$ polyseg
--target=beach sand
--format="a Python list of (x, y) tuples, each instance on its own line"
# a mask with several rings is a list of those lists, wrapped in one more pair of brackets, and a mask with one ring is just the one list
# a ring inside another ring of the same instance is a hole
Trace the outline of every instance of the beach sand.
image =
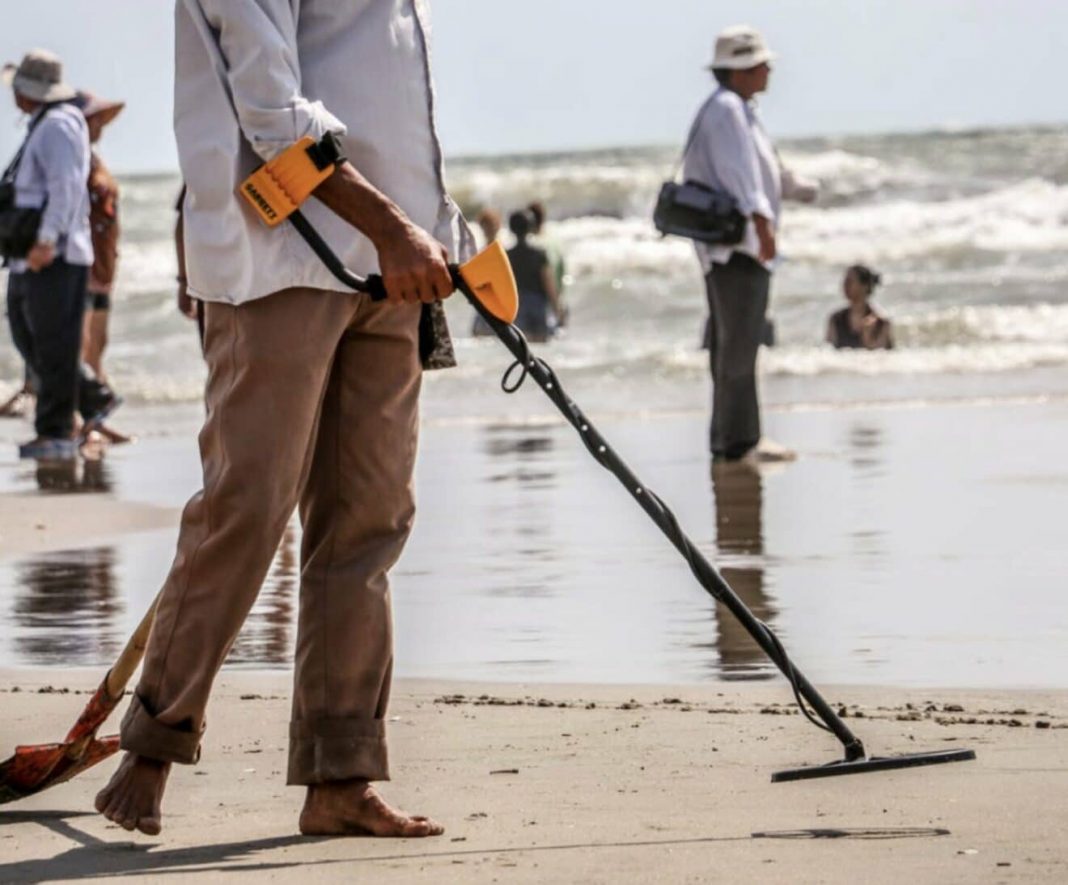
[[(771, 413), (770, 433), (801, 450), (798, 464), (711, 487), (703, 448), (703, 415), (596, 421), (640, 475), (676, 509), (682, 523), (777, 630), (796, 659), (876, 755), (971, 746), (977, 762), (772, 786), (772, 771), (838, 759), (837, 743), (792, 712), (790, 692), (726, 618), (718, 618), (668, 546), (558, 422), (506, 416), (493, 425), (433, 423), (424, 428), (419, 477), (420, 525), (395, 575), (398, 672), (449, 678), (398, 680), (389, 716), (395, 782), (385, 792), (405, 808), (441, 818), (448, 833), (435, 841), (303, 840), (295, 833), (302, 792), (284, 787), (288, 674), (226, 669), (213, 698), (202, 762), (172, 778), (161, 838), (132, 837), (90, 813), (92, 797), (114, 765), (110, 762), (42, 795), (0, 808), (0, 882), (27, 882), (122, 876), (141, 881), (240, 874), (269, 881), (482, 882), (1000, 882), (1068, 880), (1068, 675), (1063, 655), (1063, 458), (1068, 406), (1058, 401)], [(38, 493), (33, 469), (0, 463), (1, 755), (16, 744), (61, 739), (157, 587), (172, 552), (178, 508), (195, 488), (198, 468), (191, 440), (151, 439), (109, 457), (103, 484), (80, 473), (66, 492)], [(54, 605), (78, 549), (112, 551), (106, 599), (64, 621)], [(292, 641), (292, 580), (282, 601), (251, 626), (271, 628), (270, 657), (249, 655), (252, 666), (284, 668)]]
[[(827, 696), (848, 706), (848, 722), (876, 754), (972, 747), (979, 760), (930, 768), (781, 784), (768, 783), (773, 770), (834, 760), (836, 744), (790, 712), (788, 691), (780, 685), (643, 687), (499, 685), (401, 681), (389, 714), (394, 781), (383, 789), (393, 801), (442, 820), (447, 834), (435, 840), (301, 839), (295, 828), (303, 791), (284, 787), (288, 684), (285, 675), (230, 674), (223, 677), (213, 698), (202, 761), (171, 776), (161, 837), (132, 836), (90, 813), (92, 797), (114, 765), (110, 761), (60, 787), (0, 809), (0, 882), (29, 882), (128, 877), (135, 880), (451, 882), (1064, 882), (1068, 876), (1063, 836), (1068, 803), (1068, 693), (1014, 693), (835, 688)], [(85, 700), (95, 677), (82, 673), (22, 671), (4, 673), (4, 737), (45, 740), (61, 736)]]

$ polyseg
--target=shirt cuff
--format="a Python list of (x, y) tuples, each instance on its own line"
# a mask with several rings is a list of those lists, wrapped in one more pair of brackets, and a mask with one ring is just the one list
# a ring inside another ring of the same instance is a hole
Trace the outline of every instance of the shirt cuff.
[(774, 219), (774, 214), (769, 199), (762, 193), (748, 194), (746, 198), (740, 201), (739, 207), (743, 214), (747, 216), (751, 216), (755, 214), (763, 216), (770, 220)]
[(54, 246), (57, 243), (59, 236), (58, 224), (54, 221), (49, 219), (43, 219), (37, 233), (36, 240), (37, 243), (47, 243)]
[(292, 114), (293, 127), (263, 127), (268, 131), (285, 128), (296, 133), (292, 140), (278, 140), (254, 133), (252, 139), (252, 147), (264, 161), (269, 161), (284, 151), (302, 138), (310, 135), (316, 142), (329, 132), (343, 137), (347, 132), (347, 127), (336, 117), (328, 111), (322, 102), (299, 99), (293, 106), (282, 111), (266, 112), (272, 115), (280, 113)]

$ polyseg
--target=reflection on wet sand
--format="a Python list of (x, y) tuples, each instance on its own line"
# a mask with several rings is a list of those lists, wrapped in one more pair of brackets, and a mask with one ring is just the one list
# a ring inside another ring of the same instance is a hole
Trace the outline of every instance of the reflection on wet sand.
[(863, 497), (857, 504), (857, 511), (848, 532), (853, 552), (858, 561), (877, 561), (885, 556), (886, 531), (877, 527), (881, 520), (873, 501), (862, 492), (885, 475), (884, 430), (879, 424), (857, 421), (849, 426), (849, 463), (853, 470), (853, 483)]
[(35, 478), (39, 489), (44, 492), (73, 493), (106, 493), (111, 491), (113, 485), (111, 468), (103, 458), (54, 461), (43, 460), (36, 463)]
[(492, 482), (514, 481), (520, 486), (540, 488), (550, 488), (555, 485), (556, 475), (552, 470), (547, 470), (542, 466), (551, 463), (549, 459), (553, 449), (553, 440), (546, 429), (516, 427), (508, 425), (488, 425), (483, 449), (493, 458), (501, 459), (507, 465), (502, 469), (496, 468), (489, 478)]
[(119, 624), (123, 606), (119, 602), (116, 575), (116, 551), (112, 546), (79, 550), (54, 552), (16, 564), (14, 571), (15, 589), (13, 615), (15, 631), (14, 643), (20, 664), (33, 665), (93, 666), (112, 659), (119, 649), (122, 641)]
[[(715, 462), (711, 468), (715, 508), (718, 561), (722, 576), (758, 619), (772, 626), (777, 612), (765, 589), (763, 518), (763, 483), (759, 469), (747, 464)], [(716, 606), (716, 646), (719, 656), (719, 676), (725, 680), (757, 680), (771, 678), (776, 671), (764, 652), (734, 616), (724, 606)]]
[(509, 556), (490, 568), (504, 576), (506, 582), (492, 586), (487, 595), (498, 597), (550, 597), (555, 595), (556, 581), (541, 571), (524, 567), (530, 561), (543, 565), (556, 559), (553, 538), (552, 508), (534, 497), (540, 492), (548, 492), (557, 486), (557, 476), (552, 468), (554, 440), (547, 429), (520, 427), (509, 425), (488, 425), (483, 449), (490, 456), (487, 482), (514, 486), (514, 495), (496, 495), (490, 505), (488, 522), (498, 539), (511, 536), (513, 540), (504, 546)]
[[(114, 658), (125, 639), (125, 600), (138, 594), (123, 584), (123, 559), (134, 554), (128, 550), (111, 546), (43, 553), (14, 562), (10, 573), (0, 572), (0, 598), (4, 597), (8, 574), (14, 601), (9, 623), (16, 663), (30, 666), (104, 666)], [(227, 659), (227, 663), (266, 667), (288, 666), (292, 659), (294, 612), (299, 573), (297, 552), (299, 545), (297, 526), (289, 524), (259, 596)], [(162, 543), (162, 550), (169, 549), (170, 539)]]
[(293, 521), (287, 525), (282, 540), (256, 602), (229, 654), (227, 664), (241, 664), (272, 667), (287, 666), (291, 663), (295, 622), (295, 601), (297, 597), (299, 580), (298, 551), (298, 529)]
[(850, 463), (860, 474), (868, 476), (882, 476), (883, 454), (881, 450), (883, 445), (883, 428), (877, 424), (858, 421), (852, 424), (849, 430)]

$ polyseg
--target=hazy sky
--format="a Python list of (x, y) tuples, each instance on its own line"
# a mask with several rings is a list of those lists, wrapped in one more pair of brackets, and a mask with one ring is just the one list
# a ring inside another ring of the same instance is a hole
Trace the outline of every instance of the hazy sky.
[[(762, 29), (779, 56), (764, 107), (769, 128), (782, 135), (902, 130), (1068, 121), (1067, 0), (628, 0), (433, 0), (434, 54), (440, 128), (447, 154), (492, 153), (560, 148), (679, 142), (710, 80), (701, 67), (708, 61), (715, 32), (727, 25), (745, 21)], [(171, 129), (172, 0), (5, 0), (0, 60), (18, 61), (26, 47), (45, 46), (62, 54), (74, 83), (129, 102), (127, 111), (107, 132), (104, 148), (113, 166), (122, 171), (168, 169), (176, 165)], [(6, 159), (18, 144), (17, 113), (8, 96), (0, 96), (0, 158)]]

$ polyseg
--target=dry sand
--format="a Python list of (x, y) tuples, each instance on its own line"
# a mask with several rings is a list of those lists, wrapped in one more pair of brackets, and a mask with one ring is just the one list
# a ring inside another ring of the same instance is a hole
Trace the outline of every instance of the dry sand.
[[(165, 802), (165, 830), (159, 838), (132, 836), (90, 813), (92, 797), (114, 765), (109, 762), (60, 787), (0, 810), (0, 882), (63, 881), (103, 877), (172, 882), (185, 877), (209, 880), (425, 882), (1068, 882), (1068, 852), (1062, 843), (1068, 811), (1068, 693), (999, 693), (851, 688), (826, 692), (848, 708), (848, 721), (875, 754), (969, 746), (978, 752), (978, 761), (931, 768), (775, 785), (768, 782), (774, 769), (832, 760), (837, 747), (791, 711), (784, 685), (692, 687), (513, 686), (403, 682), (397, 686), (390, 724), (395, 784), (386, 786), (387, 796), (409, 809), (432, 814), (447, 824), (447, 834), (435, 840), (302, 839), (295, 830), (302, 790), (284, 787), (287, 676), (227, 673), (214, 696), (202, 761), (176, 771)], [(3, 672), (3, 743), (56, 739), (66, 731), (98, 674), (25, 670)]]

